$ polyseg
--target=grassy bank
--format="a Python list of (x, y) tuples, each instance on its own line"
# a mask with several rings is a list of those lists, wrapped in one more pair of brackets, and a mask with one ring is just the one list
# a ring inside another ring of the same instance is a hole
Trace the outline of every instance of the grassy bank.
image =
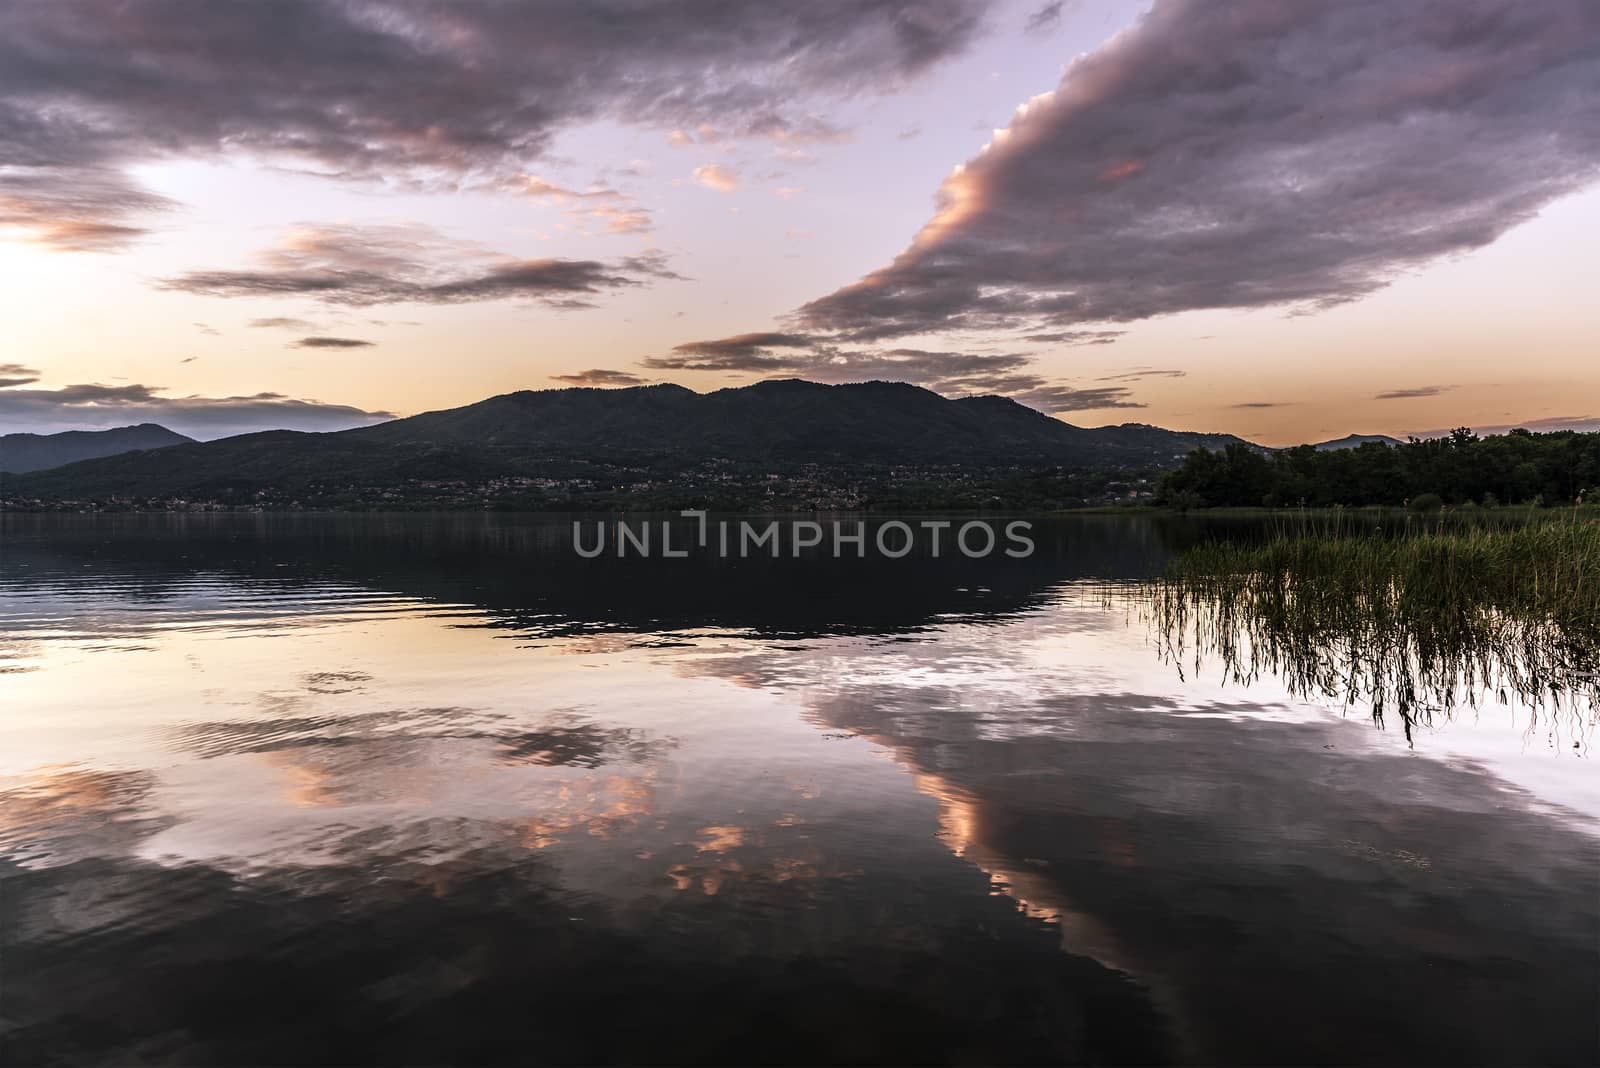
[(1577, 708), (1600, 701), (1600, 521), (1570, 520), (1501, 528), (1489, 526), (1396, 533), (1285, 533), (1257, 545), (1210, 541), (1182, 554), (1156, 584), (1152, 603), (1169, 653), (1200, 668), (1207, 655), (1219, 657), (1233, 677), (1247, 681), (1266, 668), (1277, 672), (1300, 694), (1371, 701), (1379, 718), (1387, 707), (1397, 708), (1408, 725), (1416, 714), (1493, 695), (1504, 701), (1514, 692), (1527, 703)]
[(1310, 507), (1227, 506), (1223, 507), (1180, 507), (1143, 501), (1055, 510), (1052, 514), (1068, 515), (1101, 514), (1169, 516), (1191, 516), (1197, 518), (1221, 518), (1266, 519), (1348, 525), (1375, 518), (1388, 520), (1401, 519), (1419, 526), (1465, 524), (1481, 522), (1500, 523), (1600, 520), (1600, 504), (1545, 506), (1526, 503), (1483, 507), (1476, 505), (1447, 506), (1423, 511), (1395, 505), (1377, 505)]
[(1254, 605), (1286, 620), (1332, 625), (1351, 617), (1427, 624), (1430, 629), (1489, 611), (1581, 629), (1600, 627), (1600, 521), (1533, 523), (1512, 529), (1472, 528), (1453, 531), (1436, 530), (1404, 536), (1281, 535), (1260, 546), (1211, 541), (1186, 552), (1170, 566), (1164, 582), (1174, 588), (1248, 596)]

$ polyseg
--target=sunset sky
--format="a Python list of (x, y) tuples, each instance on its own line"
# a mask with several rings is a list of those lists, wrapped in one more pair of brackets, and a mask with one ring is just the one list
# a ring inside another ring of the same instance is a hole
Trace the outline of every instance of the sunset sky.
[(467, 403), (510, 390), (673, 381), (701, 391), (773, 378), (910, 380), (952, 396), (1001, 392), (1079, 425), (1144, 422), (1286, 444), (1358, 433), (1415, 434), (1454, 427), (1600, 425), (1600, 5), (1591, 0), (1417, 0), (988, 3), (975, 0), (540, 0), (523, 4), (72, 3), (0, 4), (0, 432), (85, 429), (153, 421), (202, 438), (265, 428), (329, 429)]

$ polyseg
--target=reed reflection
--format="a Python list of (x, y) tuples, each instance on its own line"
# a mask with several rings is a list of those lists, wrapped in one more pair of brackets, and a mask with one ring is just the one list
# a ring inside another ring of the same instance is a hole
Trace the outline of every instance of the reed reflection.
[(1430, 533), (1405, 537), (1325, 535), (1279, 537), (1263, 545), (1211, 542), (1178, 556), (1160, 579), (1131, 594), (1151, 624), (1163, 659), (1196, 675), (1216, 663), (1233, 683), (1250, 684), (1266, 672), (1279, 677), (1297, 698), (1338, 700), (1346, 708), (1365, 706), (1380, 726), (1390, 712), (1398, 716), (1409, 741), (1414, 724), (1491, 702), (1518, 706), (1553, 729), (1580, 733), (1593, 726), (1600, 690), (1600, 590), (1591, 567), (1600, 556), (1600, 524), (1551, 523), (1509, 532)]

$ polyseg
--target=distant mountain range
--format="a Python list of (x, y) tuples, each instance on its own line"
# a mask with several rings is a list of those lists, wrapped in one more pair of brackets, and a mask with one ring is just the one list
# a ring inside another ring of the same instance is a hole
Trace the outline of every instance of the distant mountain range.
[(69, 431), (52, 434), (17, 433), (0, 436), (0, 472), (18, 474), (48, 469), (80, 461), (192, 442), (193, 439), (156, 424), (148, 423), (98, 431)]
[(577, 455), (618, 454), (753, 458), (795, 462), (928, 463), (1171, 463), (1202, 443), (1215, 447), (1240, 439), (1233, 436), (1176, 432), (1139, 424), (1089, 429), (1072, 426), (1002, 396), (977, 396), (953, 400), (906, 383), (880, 382), (828, 385), (796, 380), (777, 380), (701, 394), (671, 383), (625, 389), (573, 389), (513, 392), (460, 408), (425, 414), (344, 433), (351, 438), (383, 443), (534, 448)]
[(1332, 451), (1357, 448), (1364, 444), (1375, 443), (1390, 446), (1397, 446), (1405, 444), (1403, 441), (1386, 435), (1369, 435), (1351, 434), (1342, 438), (1316, 443), (1312, 447), (1320, 451)]
[(623, 470), (665, 480), (699, 464), (790, 472), (811, 464), (835, 467), (1003, 467), (1166, 468), (1197, 447), (1219, 448), (1242, 439), (1230, 435), (1177, 432), (1140, 424), (1095, 428), (1075, 427), (1006, 398), (991, 396), (950, 399), (910, 384), (882, 382), (829, 385), (785, 379), (700, 394), (678, 385), (658, 385), (608, 390), (583, 388), (509, 393), (466, 406), (335, 433), (267, 432), (113, 456), (7, 477), (0, 491), (11, 498), (184, 498), (240, 501), (254, 495), (326, 496), (333, 487), (397, 488), (438, 481), (481, 482), (498, 479), (610, 479)]

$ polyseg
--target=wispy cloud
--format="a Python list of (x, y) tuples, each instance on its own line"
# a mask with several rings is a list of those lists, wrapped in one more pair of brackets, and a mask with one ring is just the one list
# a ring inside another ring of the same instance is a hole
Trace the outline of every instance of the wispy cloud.
[(742, 140), (760, 139), (790, 145), (841, 143), (854, 140), (849, 132), (815, 115), (802, 116), (796, 119), (787, 118), (776, 112), (767, 112), (731, 126), (719, 126), (711, 122), (702, 123), (692, 131), (681, 128), (673, 130), (668, 137), (669, 144), (680, 147), (695, 145), (724, 148)]
[(731, 192), (738, 187), (739, 176), (736, 171), (718, 164), (707, 164), (695, 169), (694, 176), (699, 183), (709, 188), (722, 192)]
[(598, 388), (635, 386), (645, 384), (648, 380), (636, 375), (621, 371), (605, 369), (589, 369), (579, 372), (550, 376), (552, 380), (562, 382), (572, 386)]
[(1063, 0), (1052, 0), (1034, 11), (1028, 18), (1024, 27), (1027, 32), (1034, 33), (1044, 33), (1052, 31), (1059, 25), (1064, 5)]
[(535, 176), (521, 176), (495, 184), (499, 189), (523, 194), (538, 199), (548, 199), (559, 205), (564, 215), (582, 225), (593, 224), (600, 232), (608, 234), (648, 234), (653, 228), (650, 210), (641, 206), (630, 196), (610, 187), (600, 187), (581, 191), (564, 187)]
[(4, 389), (28, 384), (38, 381), (40, 374), (39, 370), (17, 363), (5, 363), (0, 365), (0, 389)]
[(348, 349), (370, 347), (376, 344), (369, 340), (330, 336), (307, 336), (299, 339), (292, 343), (293, 347), (302, 348), (325, 349)]
[(1177, 378), (1186, 377), (1188, 372), (1180, 369), (1160, 369), (1141, 368), (1099, 377), (1096, 381), (1137, 381), (1149, 378)]
[(251, 319), (248, 325), (253, 328), (283, 329), (294, 331), (306, 331), (319, 329), (318, 324), (304, 319), (289, 317), (267, 317)]
[[(7, 108), (5, 96), (0, 94), (0, 143), (7, 146), (0, 165), (0, 236), (19, 235), (37, 245), (60, 252), (112, 252), (149, 233), (147, 226), (130, 221), (166, 211), (174, 206), (169, 199), (143, 190), (118, 169), (87, 162), (64, 163), (56, 161), (56, 153), (72, 159), (75, 149), (71, 146), (51, 146), (56, 125), (46, 117)], [(6, 14), (16, 9), (0, 10), (0, 69), (7, 69), (5, 34)], [(31, 151), (27, 141), (12, 138), (45, 140)]]
[[(473, 243), (451, 240), (426, 227), (414, 224), (402, 226), (301, 226), (289, 231), (277, 245), (259, 255), (260, 269), (196, 271), (160, 281), (160, 288), (216, 297), (306, 296), (328, 304), (362, 306), (409, 302), (442, 304), (511, 299), (539, 300), (558, 308), (589, 307), (583, 296), (680, 277), (668, 269), (660, 252), (650, 252), (609, 262), (563, 259), (515, 259)], [(282, 326), (289, 320), (257, 320)]]
[(1435, 396), (1455, 388), (1449, 385), (1430, 385), (1406, 389), (1397, 389), (1376, 394), (1374, 399), (1383, 400), (1421, 398)]
[(1026, 334), (1022, 339), (1033, 343), (1072, 346), (1095, 345), (1107, 345), (1115, 343), (1125, 332), (1118, 330), (1065, 330)]

